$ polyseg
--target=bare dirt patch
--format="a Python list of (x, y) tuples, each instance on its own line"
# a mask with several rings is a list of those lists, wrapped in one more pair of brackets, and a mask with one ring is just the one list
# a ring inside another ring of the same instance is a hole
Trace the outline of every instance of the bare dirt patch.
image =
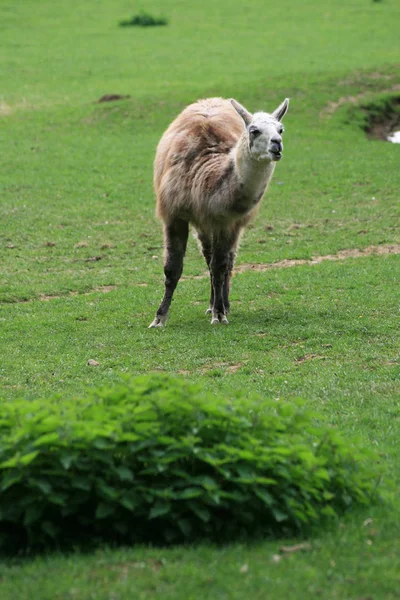
[(305, 362), (311, 360), (325, 360), (325, 357), (317, 354), (311, 353), (309, 353), (295, 359), (296, 362), (300, 363)]
[(127, 99), (128, 99), (132, 96), (129, 95), (111, 94), (104, 94), (98, 101), (97, 99), (97, 103), (111, 102), (116, 101)]
[(336, 261), (345, 260), (349, 258), (359, 258), (375, 254), (377, 255), (400, 254), (400, 244), (390, 244), (392, 245), (370, 246), (363, 249), (347, 249), (337, 252), (339, 253), (320, 256), (315, 256), (308, 260), (306, 259), (285, 259), (274, 263), (260, 264), (245, 263), (237, 266), (234, 271), (237, 273), (241, 273), (247, 271), (265, 271), (271, 269), (293, 267), (303, 265), (314, 265), (319, 264), (324, 261)]
[(3, 101), (1, 101), (0, 104), (0, 116), (7, 116), (11, 114), (12, 110), (11, 106), (10, 106), (6, 103)]
[(367, 134), (370, 139), (379, 139), (387, 141), (389, 136), (400, 129), (400, 95), (385, 99), (376, 105), (372, 104), (366, 105), (361, 107), (367, 123), (364, 128)]
[(235, 374), (243, 365), (243, 363), (231, 364), (232, 363), (222, 362), (217, 362), (213, 364), (210, 364), (206, 365), (202, 368), (198, 370), (203, 374), (205, 374), (216, 369), (224, 369), (226, 373), (233, 374)]
[[(342, 250), (336, 253), (322, 256), (315, 256), (310, 259), (285, 259), (272, 263), (255, 264), (253, 263), (244, 263), (236, 266), (234, 270), (234, 274), (238, 274), (250, 271), (261, 272), (273, 269), (287, 268), (305, 265), (316, 265), (326, 261), (339, 261), (346, 260), (350, 258), (360, 258), (372, 255), (376, 255), (380, 256), (392, 254), (396, 255), (400, 254), (400, 244), (390, 244), (378, 246), (369, 246), (363, 249), (348, 249)], [(108, 285), (98, 287), (86, 292), (72, 291), (64, 295), (52, 295), (40, 294), (38, 298), (20, 300), (16, 300), (12, 303), (24, 303), (36, 301), (47, 301), (67, 296), (88, 295), (99, 292), (104, 293), (110, 292), (118, 287), (115, 285)], [(209, 273), (206, 272), (201, 275), (181, 277), (181, 280), (201, 280), (209, 277)], [(234, 366), (224, 363), (206, 366), (204, 372), (213, 368), (224, 367), (235, 368)], [(148, 287), (148, 283), (143, 282), (134, 284), (138, 287)], [(260, 337), (264, 334), (260, 332)], [(229, 372), (235, 372), (233, 369)]]
[[(238, 274), (249, 271), (261, 272), (273, 269), (287, 268), (305, 265), (316, 265), (326, 261), (339, 261), (351, 258), (360, 258), (375, 254), (377, 255), (400, 254), (400, 244), (387, 244), (389, 245), (369, 246), (363, 249), (347, 249), (339, 251), (335, 254), (319, 256), (314, 256), (310, 259), (285, 259), (272, 263), (243, 263), (235, 266), (234, 270), (234, 274)], [(202, 275), (189, 275), (181, 277), (181, 281), (190, 280), (201, 280), (209, 277), (209, 273), (205, 271)]]
[(105, 286), (101, 286), (96, 288), (92, 291), (90, 292), (88, 292), (84, 295), (87, 295), (95, 292), (108, 293), (116, 289), (118, 287), (115, 285), (107, 285)]
[(381, 73), (376, 71), (371, 73), (358, 72), (356, 71), (349, 76), (342, 80), (338, 82), (340, 86), (341, 85), (345, 85), (364, 84), (369, 80), (376, 81), (382, 80), (387, 81), (394, 79), (394, 74), (389, 74)]
[(9, 303), (15, 304), (22, 303), (30, 303), (36, 301), (40, 301), (47, 302), (53, 300), (64, 298), (70, 296), (70, 297), (81, 296), (86, 296), (90, 295), (94, 293), (108, 293), (112, 291), (118, 287), (115, 285), (106, 285), (104, 286), (100, 286), (86, 292), (80, 292), (76, 290), (71, 291), (66, 294), (60, 295), (55, 294), (53, 295), (43, 294), (39, 294), (39, 298), (19, 299)]

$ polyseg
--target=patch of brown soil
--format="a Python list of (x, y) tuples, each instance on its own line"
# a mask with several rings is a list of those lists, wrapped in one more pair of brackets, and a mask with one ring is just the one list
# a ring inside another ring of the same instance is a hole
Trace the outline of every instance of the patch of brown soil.
[(345, 260), (349, 258), (358, 258), (368, 256), (374, 254), (380, 255), (395, 254), (400, 254), (400, 244), (390, 244), (392, 245), (370, 246), (361, 250), (357, 249), (348, 249), (340, 251), (336, 254), (332, 254), (323, 256), (316, 256), (309, 260), (305, 259), (286, 259), (268, 264), (256, 264), (246, 263), (239, 265), (235, 268), (235, 273), (240, 273), (251, 270), (254, 271), (265, 271), (271, 269), (292, 267), (302, 265), (312, 265), (319, 264), (324, 261), (336, 261)]
[(400, 95), (387, 100), (382, 106), (379, 111), (374, 110), (373, 106), (363, 108), (367, 114), (369, 123), (365, 130), (369, 138), (375, 139), (388, 140), (388, 136), (392, 134), (400, 128)]
[(94, 293), (108, 293), (112, 291), (118, 287), (115, 285), (110, 285), (106, 286), (101, 286), (93, 289), (87, 292), (80, 292), (76, 290), (71, 291), (67, 294), (63, 295), (55, 295), (39, 294), (39, 298), (34, 298), (21, 300), (17, 300), (11, 303), (30, 303), (38, 300), (45, 302), (65, 297), (70, 296), (74, 297), (79, 295), (86, 296), (90, 295)]
[(395, 75), (389, 74), (383, 74), (378, 72), (366, 73), (360, 72), (356, 72), (348, 77), (338, 82), (340, 86), (341, 85), (351, 85), (363, 83), (367, 80), (374, 80), (372, 81), (383, 80), (387, 81), (393, 79)]
[(109, 285), (105, 286), (102, 286), (95, 288), (91, 291), (89, 292), (87, 292), (83, 295), (88, 295), (92, 293), (97, 292), (108, 293), (116, 289), (118, 287), (115, 285)]
[(103, 259), (103, 256), (101, 255), (96, 255), (98, 256), (93, 256), (86, 259), (85, 262), (95, 262), (99, 261)]
[(0, 104), (0, 116), (7, 116), (11, 114), (12, 110), (11, 106), (10, 106), (6, 103), (3, 101), (1, 101)]
[[(41, 301), (48, 301), (61, 298), (61, 296), (57, 295), (52, 295), (40, 294), (39, 299)], [(22, 301), (25, 302), (30, 302), (34, 300), (25, 300), (27, 301)]]
[(243, 366), (242, 363), (238, 363), (238, 364), (231, 365), (226, 369), (227, 371), (228, 372), (232, 374), (236, 373), (239, 369)]
[(243, 363), (231, 364), (232, 363), (222, 362), (215, 362), (217, 363), (205, 365), (202, 369), (201, 367), (200, 371), (203, 375), (204, 374), (216, 369), (225, 369), (226, 372), (232, 374), (236, 373), (243, 365)]
[(305, 362), (311, 360), (316, 360), (314, 359), (321, 360), (325, 360), (325, 357), (317, 354), (311, 353), (309, 353), (295, 359), (296, 362), (300, 363)]
[(128, 99), (132, 96), (128, 95), (110, 94), (109, 94), (104, 94), (98, 101), (97, 99), (97, 103), (110, 102)]
[[(319, 264), (325, 261), (338, 261), (345, 260), (349, 258), (359, 258), (371, 255), (379, 255), (400, 254), (400, 244), (390, 244), (378, 246), (369, 246), (363, 249), (348, 249), (342, 250), (335, 254), (331, 254), (322, 256), (316, 256), (311, 259), (285, 259), (272, 263), (257, 264), (251, 263), (244, 263), (235, 267), (234, 273), (238, 274), (249, 271), (263, 272), (271, 269), (286, 268), (304, 265), (314, 265)], [(68, 293), (70, 296), (87, 295), (98, 292), (107, 293), (117, 288), (115, 285), (97, 287), (87, 292), (72, 291)], [(207, 272), (202, 275), (190, 276), (182, 277), (181, 280), (201, 280), (209, 277), (209, 273)], [(42, 294), (38, 297), (40, 301), (47, 301), (64, 297), (59, 295), (50, 295)], [(205, 372), (213, 368), (224, 367), (228, 367), (233, 369), (233, 366), (226, 363), (216, 363), (205, 368)], [(38, 300), (37, 299), (17, 300), (15, 303), (26, 303)], [(147, 287), (149, 283), (137, 283), (136, 286), (141, 287)]]

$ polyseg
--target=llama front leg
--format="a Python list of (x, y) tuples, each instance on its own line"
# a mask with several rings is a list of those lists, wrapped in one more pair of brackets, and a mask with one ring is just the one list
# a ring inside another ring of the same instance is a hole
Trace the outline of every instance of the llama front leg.
[(160, 327), (165, 326), (174, 291), (181, 276), (183, 268), (183, 261), (186, 249), (189, 227), (187, 222), (179, 219), (164, 227), (165, 259), (164, 263), (165, 285), (164, 295), (161, 303), (157, 311), (155, 318), (149, 327)]

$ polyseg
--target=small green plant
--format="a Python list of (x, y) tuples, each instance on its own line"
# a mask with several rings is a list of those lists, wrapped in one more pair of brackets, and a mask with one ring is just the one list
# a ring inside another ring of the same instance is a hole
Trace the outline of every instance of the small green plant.
[(127, 20), (120, 21), (119, 25), (122, 27), (140, 26), (140, 27), (163, 26), (168, 24), (167, 18), (161, 17), (154, 17), (146, 12), (142, 12), (133, 16), (131, 19)]
[(142, 376), (114, 388), (97, 391), (83, 399), (5, 402), (0, 409), (0, 538), (4, 549), (41, 546), (98, 540), (136, 542), (175, 542), (205, 537), (216, 540), (231, 539), (239, 535), (274, 534), (291, 531), (336, 515), (352, 505), (370, 503), (374, 491), (373, 460), (368, 453), (356, 449), (343, 440), (338, 433), (319, 422), (302, 404), (236, 398), (233, 402), (208, 396), (198, 386), (161, 376)]

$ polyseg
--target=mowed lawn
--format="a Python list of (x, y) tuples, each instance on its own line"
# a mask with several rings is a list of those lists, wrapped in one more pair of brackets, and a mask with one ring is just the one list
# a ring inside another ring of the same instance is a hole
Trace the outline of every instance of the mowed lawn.
[[(236, 2), (146, 2), (137, 6), (122, 0), (87, 0), (64, 3), (1, 0), (0, 17), (0, 399), (48, 397), (60, 393), (66, 402), (93, 386), (114, 384), (122, 375), (165, 371), (202, 383), (217, 396), (254, 393), (281, 401), (301, 396), (342, 433), (376, 449), (381, 460), (386, 504), (361, 512), (350, 512), (342, 521), (299, 538), (200, 547), (99, 549), (92, 553), (3, 560), (0, 566), (0, 600), (16, 600), (247, 599), (400, 599), (400, 506), (398, 501), (400, 414), (399, 320), (400, 314), (400, 146), (366, 137), (357, 105), (400, 94), (398, 27), (400, 12), (398, 0), (335, 2)], [(154, 217), (152, 165), (156, 144), (169, 122), (190, 101), (211, 95), (236, 98), (250, 110), (272, 110), (288, 95), (292, 101), (285, 122), (285, 149), (257, 219), (243, 237), (233, 281), (230, 326), (212, 328), (205, 313), (209, 295), (208, 279), (194, 240), (190, 239), (184, 270), (165, 330), (148, 330), (163, 290), (161, 226)], [(167, 27), (122, 28), (117, 25), (140, 10), (169, 19)], [(294, 553), (280, 552), (280, 548), (307, 541), (308, 545)], [(104, 94), (130, 95), (118, 101), (97, 103)], [(87, 365), (89, 358), (99, 362), (97, 367)]]

